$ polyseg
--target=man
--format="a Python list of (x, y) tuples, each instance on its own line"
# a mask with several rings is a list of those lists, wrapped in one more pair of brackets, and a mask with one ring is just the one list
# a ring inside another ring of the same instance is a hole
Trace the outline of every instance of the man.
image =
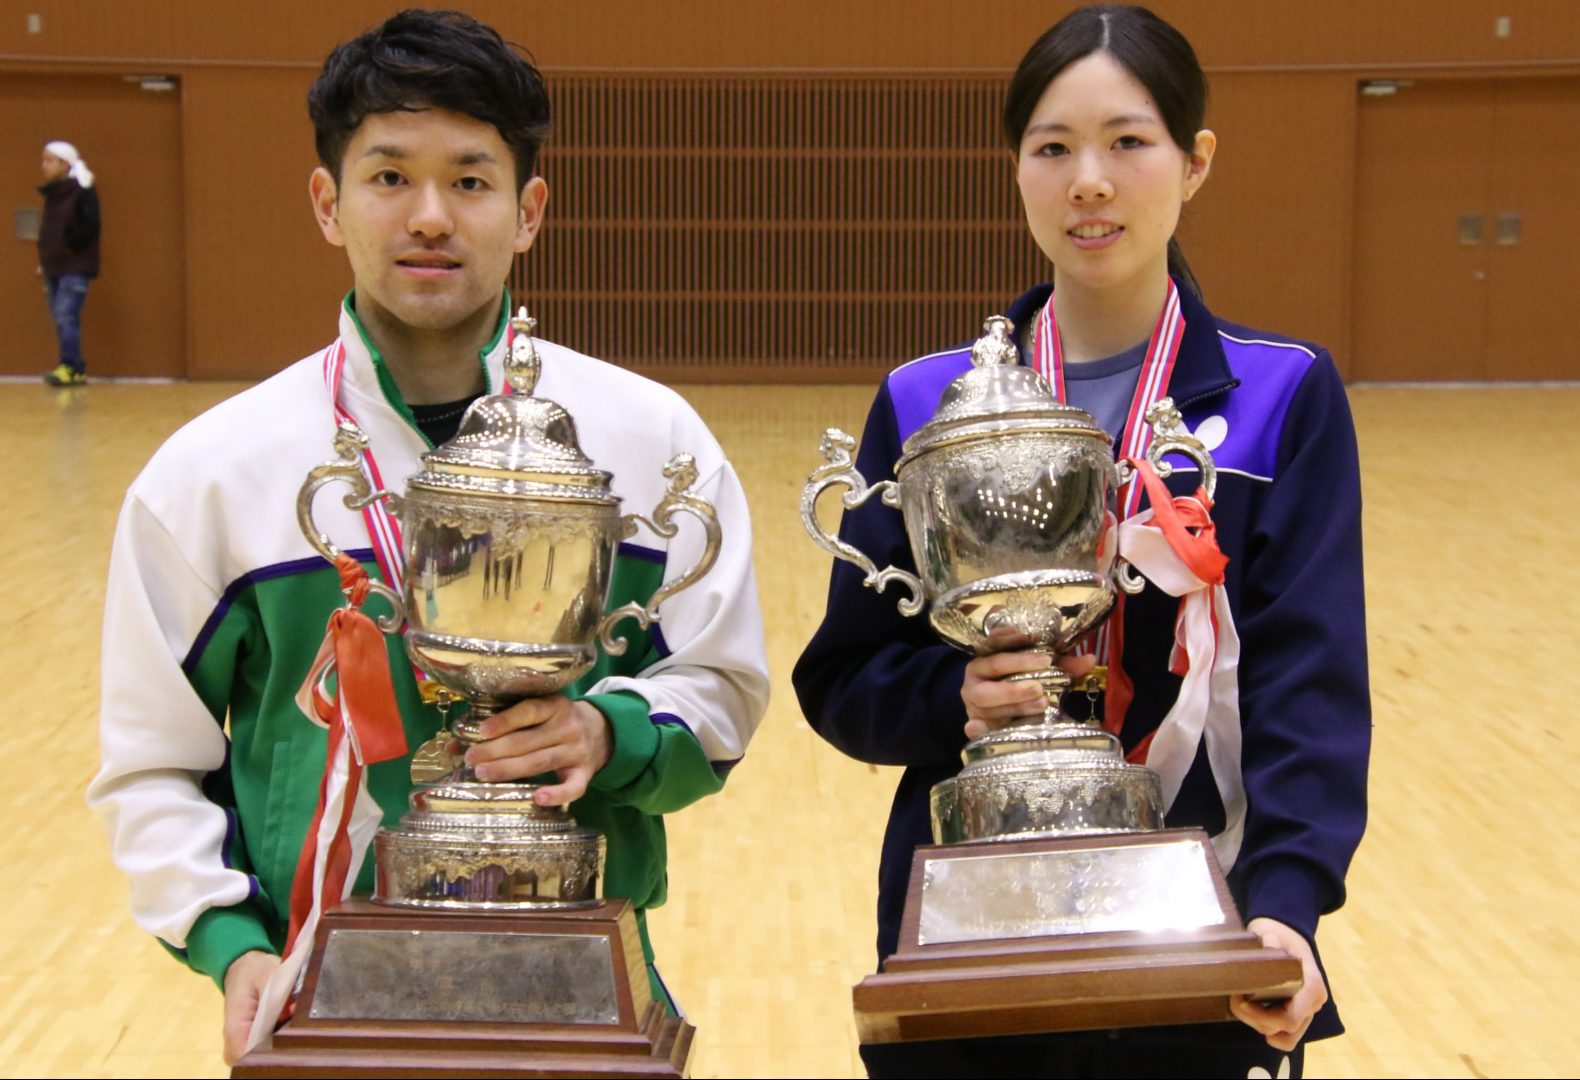
[[(326, 739), (292, 701), (319, 648), (328, 614), (343, 602), (336, 572), (307, 546), (293, 513), (295, 495), (310, 467), (331, 456), (336, 403), (367, 432), (383, 478), (394, 485), (419, 470), (421, 453), (453, 432), (466, 401), (500, 387), (509, 306), (503, 285), (516, 253), (528, 250), (543, 222), (548, 189), (533, 167), (551, 121), (539, 74), (489, 29), (455, 12), (407, 11), (334, 50), (308, 97), (321, 164), (308, 185), (319, 225), (329, 243), (345, 248), (355, 285), (339, 313), (345, 373), (332, 403), (320, 352), (196, 419), (161, 448), (129, 491), (118, 526), (106, 610), (101, 770), (88, 795), (107, 823), (117, 863), (130, 875), (136, 920), (226, 991), (226, 1058), (239, 1054), (262, 986), (279, 962), (293, 875), (318, 795)], [(719, 788), (766, 707), (767, 682), (744, 496), (730, 466), (698, 417), (672, 391), (567, 349), (540, 341), (543, 373), (534, 392), (570, 410), (589, 458), (614, 474), (614, 490), (635, 508), (655, 505), (663, 482), (658, 465), (682, 448), (697, 455), (700, 494), (716, 506), (724, 539), (719, 561), (700, 583), (664, 603), (664, 634), (635, 633), (623, 658), (605, 658), (570, 694), (522, 703), (496, 716), (468, 759), (482, 779), (505, 780), (557, 772), (541, 801), (572, 803), (574, 817), (608, 836), (607, 895), (629, 897), (639, 912), (665, 899), (663, 815)], [(670, 542), (640, 532), (618, 557), (609, 604), (643, 598), (696, 562), (702, 539), (685, 528)], [(409, 747), (418, 747), (440, 728), (437, 709), (423, 704), (396, 638), (388, 650)], [(316, 507), (317, 524), (376, 573), (363, 518), (326, 498)], [(411, 788), (407, 759), (370, 766), (369, 785), (389, 825), (399, 819)], [(371, 859), (356, 889), (371, 889)]]
[(93, 175), (72, 143), (53, 141), (45, 145), (42, 161), (44, 208), (37, 242), (39, 266), (59, 344), (59, 365), (43, 377), (48, 384), (59, 386), (83, 385), (87, 380), (81, 351), (80, 316), (90, 282), (99, 272), (100, 211)]

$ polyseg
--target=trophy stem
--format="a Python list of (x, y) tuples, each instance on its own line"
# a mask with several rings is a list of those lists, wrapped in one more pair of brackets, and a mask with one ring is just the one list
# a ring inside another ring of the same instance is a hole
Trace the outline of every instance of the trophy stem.
[(451, 726), (456, 737), (465, 746), (477, 745), (488, 740), (480, 733), (481, 726), (488, 718), (502, 710), (504, 706), (496, 703), (479, 701), (470, 701), (468, 710), (455, 719)]
[(1047, 700), (1046, 706), (1042, 709), (1011, 721), (1006, 726), (1065, 725), (1079, 722), (1062, 713), (1063, 696), (1072, 686), (1071, 675), (1055, 665), (1044, 669), (1007, 676), (1005, 682), (1035, 682), (1039, 684)]

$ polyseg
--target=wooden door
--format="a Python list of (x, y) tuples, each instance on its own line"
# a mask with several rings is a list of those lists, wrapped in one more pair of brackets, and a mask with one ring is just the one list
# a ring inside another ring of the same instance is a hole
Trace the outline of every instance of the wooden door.
[[(1358, 109), (1355, 205), (1353, 378), (1364, 380), (1443, 380), (1484, 378), (1488, 292), (1485, 212), (1492, 200), (1490, 147), (1493, 138), (1492, 81), (1443, 81), (1404, 86), (1388, 96), (1362, 96)], [(1476, 241), (1459, 233), (1464, 215), (1483, 215)]]
[(15, 211), (42, 207), (40, 161), (45, 142), (60, 138), (75, 144), (96, 176), (103, 217), (100, 276), (90, 288), (82, 316), (83, 351), (90, 375), (182, 376), (187, 371), (179, 89), (152, 92), (118, 75), (66, 75), (2, 72), (0, 82), (0, 188), (5, 194), (6, 254), (0, 261), (0, 308), (6, 312), (6, 346), (0, 350), (0, 375), (40, 375), (58, 362), (58, 349), (36, 268), (36, 244), (16, 237)]
[(1493, 113), (1492, 202), (1488, 207), (1487, 283), (1488, 287), (1487, 378), (1527, 380), (1580, 378), (1580, 350), (1577, 346), (1575, 289), (1580, 283), (1580, 78), (1509, 79), (1500, 83)]
[(1580, 279), (1580, 197), (1580, 78), (1528, 78), (1422, 81), (1385, 96), (1363, 95), (1359, 106), (1354, 260), (1354, 378), (1421, 381), (1575, 379), (1580, 373), (1570, 327), (1573, 283)]

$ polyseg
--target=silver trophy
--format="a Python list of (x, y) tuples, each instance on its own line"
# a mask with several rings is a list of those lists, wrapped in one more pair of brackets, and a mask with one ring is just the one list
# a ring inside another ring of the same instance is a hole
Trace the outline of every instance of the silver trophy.
[[(485, 718), (526, 698), (560, 692), (594, 667), (598, 646), (617, 656), (627, 647), (612, 631), (626, 617), (646, 627), (659, 619), (659, 604), (706, 575), (718, 556), (720, 532), (713, 506), (689, 491), (698, 476), (691, 456), (680, 453), (663, 468), (669, 486), (649, 519), (622, 512), (609, 480), (580, 450), (573, 419), (561, 405), (532, 396), (540, 369), (529, 318), (521, 311), (504, 371), (512, 393), (483, 397), (468, 408), (453, 439), (430, 452), (402, 495), (373, 490), (358, 459), (367, 439), (353, 424), (342, 424), (334, 442), (339, 457), (312, 470), (298, 495), (298, 522), (317, 552), (333, 562), (341, 552), (311, 519), (313, 498), (329, 482), (351, 485), (344, 505), (357, 510), (386, 498), (403, 525), (404, 596), (372, 582), (395, 612), (379, 621), (385, 632), (402, 632), (407, 654), (424, 675), (424, 697), (439, 704), (448, 726), (414, 754), (414, 791), (398, 827), (377, 832), (374, 904), (349, 899), (323, 914), (292, 1018), (237, 1065), (232, 1076), (363, 1075), (370, 1068), (411, 1075), (686, 1075), (695, 1030), (651, 991), (633, 907), (627, 899), (601, 900), (605, 839), (560, 808), (538, 806), (532, 782), (482, 782), (448, 747), (478, 743)], [(676, 536), (675, 514), (694, 514), (707, 533), (697, 564), (640, 603), (604, 612), (619, 544), (642, 524), (663, 538)], [(463, 702), (469, 710), (451, 723), (448, 709)]]
[[(906, 440), (892, 480), (869, 486), (852, 464), (853, 438), (834, 428), (825, 433), (822, 450), (829, 463), (811, 474), (801, 500), (802, 522), (819, 546), (863, 569), (866, 584), (880, 590), (895, 581), (911, 592), (898, 606), (904, 615), (917, 614), (926, 602), (933, 628), (949, 643), (978, 654), (994, 649), (994, 631), (1013, 632), (1018, 647), (1063, 654), (1110, 613), (1118, 589), (1137, 593), (1145, 584), (1117, 554), (1116, 492), (1133, 470), (1113, 458), (1111, 439), (1085, 410), (1059, 402), (1045, 378), (1020, 364), (1008, 320), (993, 316), (972, 351), (973, 368), (947, 386), (934, 418)], [(1011, 678), (1040, 682), (1049, 707), (969, 742), (964, 751), (965, 770), (931, 790), (932, 829), (936, 843), (999, 838), (1135, 832), (1158, 829), (1163, 823), (1161, 787), (1155, 772), (1125, 762), (1119, 740), (1092, 721), (1073, 721), (1060, 707), (1072, 678), (1057, 666)], [(815, 515), (816, 499), (830, 486), (848, 487), (842, 504), (853, 509), (874, 496), (903, 513), (919, 575), (892, 567), (879, 570), (865, 554), (822, 528)], [(1147, 456), (1162, 477), (1171, 471), (1164, 455), (1182, 453), (1197, 463), (1209, 496), (1216, 486), (1213, 463), (1199, 441), (1183, 430), (1172, 402), (1164, 398), (1147, 414), (1155, 432)]]
[[(966, 744), (963, 771), (931, 788), (932, 845), (916, 849), (896, 952), (853, 992), (857, 1026), (863, 1043), (1224, 1020), (1233, 995), (1286, 996), (1300, 985), (1300, 964), (1244, 930), (1204, 831), (1163, 829), (1161, 782), (1152, 770), (1125, 762), (1119, 740), (1093, 720), (1075, 721), (1060, 706), (1073, 680), (1057, 664), (1013, 678), (1040, 682), (1049, 705)], [(907, 616), (927, 605), (932, 626), (948, 642), (971, 653), (1014, 647), (1064, 655), (1112, 611), (1118, 591), (1138, 592), (1145, 584), (1117, 551), (1116, 491), (1135, 470), (1114, 460), (1110, 438), (1086, 411), (1059, 402), (1045, 378), (1019, 364), (1008, 320), (994, 315), (972, 351), (972, 368), (947, 386), (934, 417), (905, 441), (893, 480), (871, 485), (852, 466), (853, 439), (831, 428), (821, 447), (828, 462), (810, 475), (801, 502), (803, 523), (821, 547), (863, 569), (866, 585), (879, 589), (897, 581), (910, 592), (898, 605)], [(844, 507), (859, 507), (874, 496), (903, 515), (918, 573), (876, 566), (866, 554), (823, 529), (814, 512), (820, 493), (845, 486)], [(1164, 398), (1145, 417), (1155, 433), (1146, 455), (1159, 475), (1168, 476), (1167, 454), (1193, 459), (1209, 497), (1216, 486), (1213, 462)]]
[[(504, 372), (513, 393), (487, 396), (470, 405), (454, 438), (424, 456), (424, 470), (408, 479), (404, 495), (372, 490), (357, 458), (366, 437), (348, 424), (336, 436), (339, 458), (312, 470), (298, 497), (298, 520), (315, 549), (332, 561), (340, 551), (311, 521), (312, 498), (323, 485), (340, 480), (354, 488), (344, 503), (355, 509), (386, 498), (403, 525), (405, 597), (377, 585), (405, 619), (405, 651), (430, 681), (442, 708), (452, 700), (471, 706), (450, 728), (463, 747), (481, 741), (479, 727), (487, 717), (521, 700), (564, 690), (595, 664), (597, 643), (613, 656), (624, 652), (625, 640), (611, 636), (616, 623), (630, 617), (644, 627), (658, 621), (661, 602), (700, 579), (716, 561), (721, 536), (713, 506), (689, 491), (698, 474), (690, 454), (679, 454), (663, 467), (669, 489), (649, 518), (620, 513), (620, 498), (610, 491), (610, 474), (597, 468), (580, 450), (573, 419), (562, 406), (531, 395), (541, 370), (532, 335), (536, 323), (521, 310)], [(603, 837), (577, 825), (563, 808), (538, 806), (532, 798), (539, 784), (482, 782), (446, 749), (452, 732), (442, 731), (414, 755), (414, 781), (434, 784), (414, 792), (400, 827), (377, 833), (375, 902), (401, 906), (480, 910), (595, 906), (598, 902), (604, 852)], [(706, 529), (705, 550), (695, 566), (657, 591), (646, 606), (632, 603), (604, 614), (617, 547), (642, 524), (661, 537), (673, 537), (677, 512), (694, 515)]]

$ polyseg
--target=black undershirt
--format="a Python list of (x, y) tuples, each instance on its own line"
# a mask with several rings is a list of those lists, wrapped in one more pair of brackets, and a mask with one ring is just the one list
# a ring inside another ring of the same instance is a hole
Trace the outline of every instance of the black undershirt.
[(467, 408), (482, 395), (473, 395), (462, 399), (446, 403), (419, 405), (413, 404), (409, 406), (417, 427), (433, 446), (437, 447), (454, 437)]

